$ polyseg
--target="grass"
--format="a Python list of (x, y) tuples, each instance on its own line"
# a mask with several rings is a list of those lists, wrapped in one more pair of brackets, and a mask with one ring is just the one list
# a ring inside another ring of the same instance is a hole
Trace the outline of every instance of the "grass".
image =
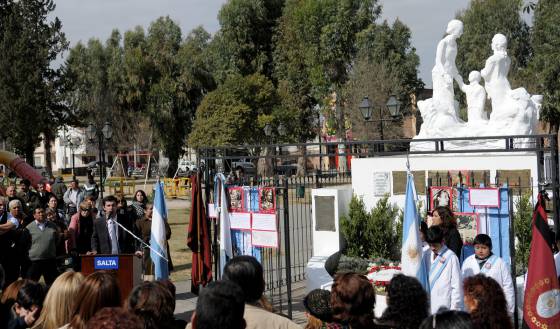
[(172, 281), (184, 281), (191, 278), (191, 266), (192, 254), (186, 243), (190, 209), (184, 208), (178, 209), (168, 209), (168, 220), (171, 227), (172, 234), (169, 242), (170, 252), (175, 270), (170, 275)]

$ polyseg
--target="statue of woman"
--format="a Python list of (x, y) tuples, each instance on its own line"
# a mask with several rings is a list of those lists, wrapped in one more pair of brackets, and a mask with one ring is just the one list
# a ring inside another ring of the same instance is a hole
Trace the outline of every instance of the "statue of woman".
[(481, 71), (481, 75), (485, 81), (485, 86), (489, 99), (491, 99), (493, 114), (500, 112), (500, 108), (505, 102), (511, 87), (507, 77), (511, 65), (511, 61), (507, 54), (507, 38), (502, 34), (496, 34), (492, 39), (491, 48), (492, 46), (493, 54), (486, 61), (485, 67)]
[(433, 97), (434, 107), (440, 112), (447, 112), (454, 117), (458, 122), (458, 117), (456, 112), (453, 85), (453, 80), (456, 80), (460, 85), (464, 84), (462, 78), (459, 74), (455, 62), (457, 51), (457, 45), (456, 40), (463, 34), (463, 23), (458, 20), (451, 20), (448, 24), (446, 32), (448, 35), (443, 38), (438, 44), (436, 54), (435, 65), (432, 71), (433, 89)]

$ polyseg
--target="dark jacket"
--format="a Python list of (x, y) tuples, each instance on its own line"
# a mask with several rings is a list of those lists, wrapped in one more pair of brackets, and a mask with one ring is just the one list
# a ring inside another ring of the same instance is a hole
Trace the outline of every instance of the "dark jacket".
[(58, 199), (59, 203), (63, 201), (63, 196), (67, 189), (67, 187), (62, 180), (60, 177), (55, 179), (55, 183), (51, 186), (51, 191), (55, 196)]
[(463, 244), (463, 242), (459, 232), (456, 228), (451, 228), (447, 230), (444, 230), (444, 240), (447, 247), (455, 253), (459, 260), (461, 259), (461, 255)]
[[(92, 251), (95, 251), (100, 254), (111, 254), (111, 243), (109, 233), (107, 226), (107, 220), (103, 217), (98, 217), (93, 222), (93, 232), (91, 242)], [(120, 253), (135, 253), (135, 240), (131, 235), (120, 227), (117, 230)], [(131, 232), (133, 226), (127, 217), (117, 215), (117, 222), (122, 225)]]
[(54, 195), (52, 193), (47, 191), (42, 191), (44, 192), (37, 192), (37, 196), (39, 201), (40, 206), (44, 208), (47, 208), (50, 197)]

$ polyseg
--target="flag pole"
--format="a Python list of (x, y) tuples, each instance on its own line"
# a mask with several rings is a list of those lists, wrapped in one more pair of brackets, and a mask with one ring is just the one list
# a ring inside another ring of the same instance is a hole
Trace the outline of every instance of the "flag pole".
[(162, 255), (157, 251), (151, 247), (151, 246), (146, 243), (140, 238), (133, 233), (117, 221), (114, 222), (117, 223), (118, 226), (128, 233), (138, 241), (141, 243), (143, 247), (147, 247), (148, 248), (156, 254), (162, 258), (167, 262), (168, 262), (168, 259)]

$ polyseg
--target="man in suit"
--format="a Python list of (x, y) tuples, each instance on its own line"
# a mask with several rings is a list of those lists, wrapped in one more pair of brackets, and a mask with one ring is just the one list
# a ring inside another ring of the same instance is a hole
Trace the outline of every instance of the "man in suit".
[(102, 200), (104, 212), (102, 216), (95, 219), (93, 223), (93, 232), (91, 241), (92, 251), (88, 253), (93, 255), (98, 254), (110, 254), (131, 253), (135, 253), (135, 245), (134, 238), (117, 224), (117, 222), (132, 232), (132, 224), (126, 217), (118, 216), (115, 197), (111, 195), (106, 197)]

